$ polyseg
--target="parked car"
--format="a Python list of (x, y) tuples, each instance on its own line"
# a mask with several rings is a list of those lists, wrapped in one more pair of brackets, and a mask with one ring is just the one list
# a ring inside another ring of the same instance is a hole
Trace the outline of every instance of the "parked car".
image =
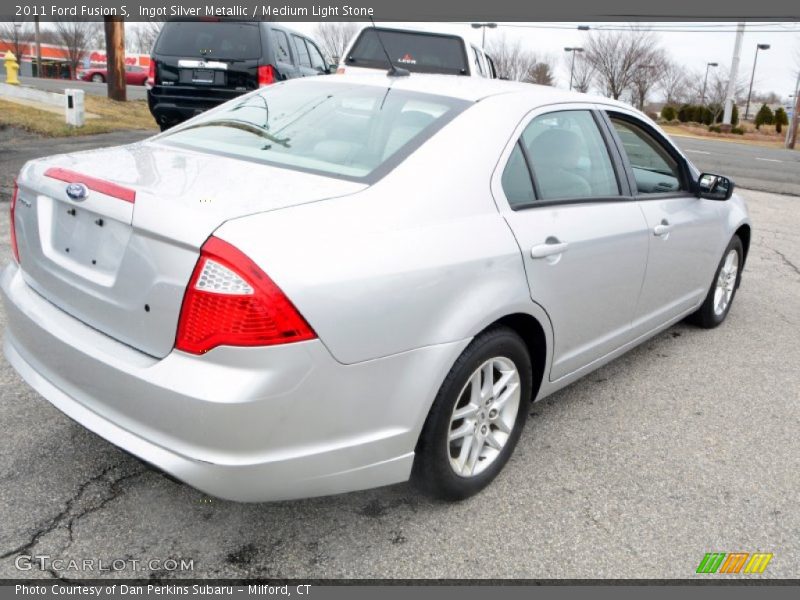
[[(366, 70), (379, 70), (384, 72), (393, 66), (417, 73), (431, 73), (472, 76), (487, 78), (496, 78), (496, 71), (492, 58), (480, 48), (460, 35), (406, 29), (366, 26), (352, 39), (340, 62), (338, 72), (351, 73)], [(387, 58), (387, 52), (392, 61), (391, 66)]]
[(113, 443), (211, 495), (246, 501), (275, 500), (336, 493), (411, 480), (435, 496), (457, 500), (478, 492), (499, 473), (520, 437), (532, 400), (540, 400), (688, 316), (705, 329), (722, 324), (731, 309), (752, 236), (746, 206), (727, 177), (700, 172), (649, 118), (621, 102), (519, 83), (433, 75), (388, 78), (345, 75), (327, 78), (297, 79), (256, 90), (143, 142), (29, 161), (20, 172), (11, 203), (13, 261), (0, 278), (7, 317), (4, 356), (32, 387), (67, 415)]
[[(127, 85), (145, 85), (148, 75), (148, 71), (139, 66), (131, 65), (125, 65), (125, 79)], [(85, 81), (91, 81), (97, 83), (102, 83), (107, 81), (108, 77), (107, 68), (91, 68), (80, 72), (78, 79)]]
[(329, 68), (317, 44), (309, 37), (272, 22), (213, 20), (190, 21), (178, 20), (166, 22), (155, 43), (150, 66), (148, 100), (150, 111), (163, 130), (244, 93), (283, 80), (329, 73)]

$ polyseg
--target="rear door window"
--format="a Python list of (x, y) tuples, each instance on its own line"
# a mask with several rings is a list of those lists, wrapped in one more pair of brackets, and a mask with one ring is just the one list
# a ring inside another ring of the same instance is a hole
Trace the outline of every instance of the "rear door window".
[(279, 30), (273, 29), (272, 32), (273, 45), (276, 58), (276, 61), (292, 64), (291, 54), (289, 48), (289, 41), (285, 32)]
[(311, 61), (309, 53), (305, 43), (304, 39), (298, 36), (292, 35), (293, 39), (297, 55), (298, 55), (298, 61), (300, 65), (306, 67), (311, 68)]
[(165, 24), (154, 51), (157, 54), (168, 56), (193, 57), (209, 59), (246, 60), (260, 58), (262, 53), (259, 24), (207, 21), (173, 21)]
[[(621, 194), (615, 170), (604, 139), (590, 110), (564, 110), (544, 114), (534, 118), (524, 131), (520, 139), (536, 189), (537, 200), (556, 200), (617, 197)], [(509, 202), (514, 206), (513, 199), (509, 197)]]
[(306, 39), (308, 51), (310, 52), (311, 67), (320, 70), (325, 71), (327, 68), (325, 61), (320, 51), (312, 41)]
[(509, 203), (512, 208), (527, 205), (535, 200), (535, 195), (530, 172), (519, 142), (515, 146), (503, 173), (501, 180), (503, 190)]
[(388, 69), (389, 65), (380, 42), (384, 44), (389, 55), (396, 66), (415, 72), (454, 74), (468, 74), (466, 48), (461, 38), (455, 36), (377, 28), (366, 28), (361, 33), (347, 57), (347, 64), (357, 67)]

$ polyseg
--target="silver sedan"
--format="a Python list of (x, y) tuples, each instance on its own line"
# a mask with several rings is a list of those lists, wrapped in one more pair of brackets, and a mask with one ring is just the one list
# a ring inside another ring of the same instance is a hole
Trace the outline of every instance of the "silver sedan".
[(746, 208), (726, 177), (699, 172), (646, 116), (619, 102), (537, 86), (459, 77), (416, 74), (406, 77), (344, 75), (284, 82), (244, 95), (142, 143), (31, 161), (20, 172), (11, 207), (13, 260), (0, 279), (8, 320), (3, 349), (10, 363), (31, 386), (59, 409), (97, 434), (208, 494), (244, 501), (274, 500), (337, 493), (409, 480), (437, 497), (460, 500), (481, 490), (502, 470), (521, 434), (530, 402), (540, 400), (687, 316), (706, 329), (723, 323), (738, 287), (752, 234)]

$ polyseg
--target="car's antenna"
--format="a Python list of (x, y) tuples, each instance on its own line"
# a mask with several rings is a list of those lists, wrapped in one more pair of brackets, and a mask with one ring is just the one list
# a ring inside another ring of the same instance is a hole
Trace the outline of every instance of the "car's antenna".
[(409, 76), (410, 72), (406, 69), (396, 67), (393, 62), (383, 42), (379, 32), (371, 15), (369, 17), (379, 43), (389, 63), (390, 68), (386, 75), (393, 77), (398, 77)]

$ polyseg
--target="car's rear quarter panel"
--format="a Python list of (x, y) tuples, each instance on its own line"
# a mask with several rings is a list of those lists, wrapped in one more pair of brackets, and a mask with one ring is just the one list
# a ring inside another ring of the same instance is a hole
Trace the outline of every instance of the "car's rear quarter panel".
[(231, 221), (215, 233), (254, 258), (287, 294), (339, 362), (353, 363), (417, 348), (470, 337), (493, 320), (510, 313), (533, 311), (518, 244), (493, 202), (489, 186), (490, 177), (516, 117), (485, 101), (467, 110), (382, 180), (363, 192), (351, 196)]

